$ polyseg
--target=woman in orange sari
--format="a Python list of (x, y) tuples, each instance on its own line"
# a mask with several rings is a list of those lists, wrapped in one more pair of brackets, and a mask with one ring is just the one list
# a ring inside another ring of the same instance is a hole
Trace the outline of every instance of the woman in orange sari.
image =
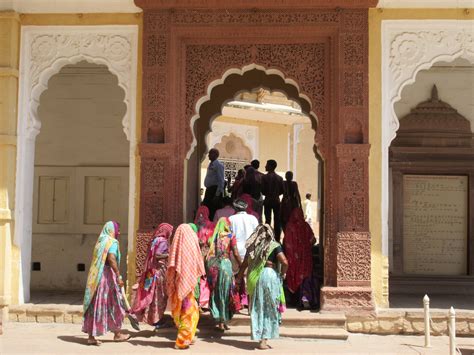
[(205, 275), (205, 270), (197, 235), (188, 224), (181, 224), (177, 229), (170, 248), (169, 255), (167, 275), (167, 285), (168, 297), (170, 301), (172, 316), (178, 331), (175, 347), (177, 349), (186, 349), (193, 344), (197, 326), (199, 319), (199, 307), (194, 295), (194, 291), (198, 277)]

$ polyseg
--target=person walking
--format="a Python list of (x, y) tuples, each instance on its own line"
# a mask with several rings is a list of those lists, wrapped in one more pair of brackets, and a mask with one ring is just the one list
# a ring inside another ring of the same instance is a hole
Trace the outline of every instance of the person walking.
[(289, 219), (293, 211), (293, 209), (297, 208), (301, 209), (301, 199), (297, 183), (293, 179), (293, 172), (287, 171), (285, 175), (285, 179), (286, 179), (283, 183), (283, 195), (281, 203), (281, 225), (284, 231), (285, 226)]
[(267, 173), (262, 178), (262, 192), (265, 197), (264, 204), (265, 223), (271, 225), (272, 219), (272, 212), (273, 214), (273, 225), (275, 233), (275, 237), (278, 242), (280, 241), (281, 230), (280, 215), (280, 197), (283, 193), (283, 179), (275, 171), (278, 163), (274, 160), (268, 160), (265, 167)]
[(222, 199), (224, 195), (225, 181), (224, 170), (224, 166), (218, 159), (219, 155), (219, 151), (214, 148), (209, 150), (208, 157), (210, 161), (205, 178), (204, 183), (206, 189), (204, 197), (202, 204), (209, 208), (210, 215), (209, 217), (212, 222), (216, 210), (220, 208), (222, 203)]
[(232, 308), (233, 297), (233, 293), (235, 285), (230, 257), (231, 251), (240, 267), (242, 261), (237, 249), (237, 244), (235, 236), (232, 232), (229, 219), (223, 216), (217, 224), (213, 235), (209, 241), (209, 252), (206, 259), (206, 265), (208, 282), (211, 293), (209, 305), (212, 316), (216, 322), (216, 327), (220, 332), (229, 329), (227, 324), (231, 319), (235, 310)]
[(170, 301), (171, 311), (174, 322), (178, 330), (177, 337), (175, 344), (175, 349), (186, 349), (193, 344), (199, 318), (199, 308), (194, 293), (197, 279), (205, 274), (205, 269), (197, 236), (189, 224), (181, 224), (177, 229), (173, 238), (169, 253), (168, 267), (166, 276), (168, 297)]
[(279, 338), (279, 326), (281, 318), (281, 314), (285, 308), (285, 300), (282, 283), (286, 276), (286, 272), (288, 267), (288, 263), (282, 249), (281, 245), (275, 240), (274, 233), (270, 225), (264, 224), (260, 224), (249, 239), (246, 244), (247, 251), (246, 256), (237, 276), (237, 283), (241, 283), (246, 269), (248, 266), (247, 281), (247, 288), (250, 299), (251, 333), (251, 339), (259, 341), (259, 349), (265, 350), (270, 348), (266, 341), (269, 339)]
[(136, 315), (138, 321), (143, 321), (153, 326), (157, 329), (161, 326), (160, 322), (163, 318), (167, 304), (166, 281), (166, 275), (168, 259), (169, 240), (173, 231), (173, 226), (167, 223), (161, 223), (154, 233), (152, 241), (148, 251), (144, 270), (139, 280), (137, 292), (131, 312)]
[(119, 270), (120, 260), (120, 251), (118, 239), (120, 235), (119, 223), (112, 221), (108, 221), (104, 226), (95, 245), (91, 264), (88, 275), (84, 298), (83, 309), (83, 324), (82, 331), (89, 335), (87, 345), (101, 345), (101, 342), (95, 337), (103, 335), (110, 331), (114, 332), (114, 341), (119, 342), (127, 341), (131, 336), (120, 333), (125, 314), (122, 297), (121, 288), (124, 284), (122, 277)]
[[(234, 207), (237, 213), (229, 218), (231, 225), (232, 230), (236, 236), (237, 244), (237, 248), (240, 256), (242, 260), (245, 258), (246, 250), (245, 246), (247, 241), (255, 230), (259, 223), (256, 217), (246, 212), (248, 206), (246, 202), (240, 199), (234, 202)], [(246, 288), (245, 283), (240, 283), (238, 291), (239, 293), (241, 306), (248, 306), (248, 300)]]
[(312, 305), (316, 305), (319, 301), (314, 296), (317, 292), (312, 276), (313, 270), (312, 248), (316, 241), (314, 234), (310, 226), (304, 219), (303, 210), (295, 207), (284, 230), (285, 234), (283, 245), (285, 253), (288, 259), (288, 268), (286, 281), (289, 291), (298, 296), (298, 305), (303, 308), (308, 308)]

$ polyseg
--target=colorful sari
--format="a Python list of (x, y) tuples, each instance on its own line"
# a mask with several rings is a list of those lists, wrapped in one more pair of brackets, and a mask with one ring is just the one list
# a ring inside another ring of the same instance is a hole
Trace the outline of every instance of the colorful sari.
[(177, 229), (170, 248), (168, 262), (168, 268), (166, 276), (167, 287), (167, 291), (170, 302), (172, 316), (178, 331), (176, 342), (176, 347), (181, 348), (188, 348), (194, 338), (199, 318), (199, 308), (194, 295), (194, 290), (198, 277), (204, 275), (205, 271), (198, 240), (197, 235), (188, 224), (181, 224)]
[(233, 310), (231, 306), (233, 292), (235, 286), (230, 255), (232, 249), (237, 243), (235, 235), (231, 231), (229, 218), (223, 217), (217, 223), (214, 233), (209, 241), (209, 252), (206, 258), (206, 267), (208, 284), (211, 292), (210, 303), (209, 303), (211, 314), (217, 323), (227, 323), (233, 316)]
[(247, 277), (247, 289), (250, 299), (251, 332), (253, 340), (271, 339), (279, 337), (279, 326), (281, 319), (281, 314), (285, 308), (285, 299), (280, 275), (273, 268), (265, 267), (268, 258), (274, 250), (280, 246), (275, 240), (272, 228), (266, 224), (261, 224), (256, 229), (246, 244), (249, 267)]
[[(199, 241), (201, 249), (201, 254), (204, 261), (209, 251), (208, 242), (212, 235), (216, 224), (210, 221), (209, 216), (209, 210), (207, 206), (202, 205), (198, 209), (196, 213), (196, 217), (194, 223), (198, 229), (197, 234)], [(205, 277), (200, 277), (197, 281), (195, 292), (195, 296), (201, 308), (207, 308), (209, 303), (210, 290), (207, 281)]]
[(139, 321), (144, 321), (151, 325), (155, 325), (163, 316), (166, 309), (167, 302), (166, 283), (167, 258), (163, 259), (157, 259), (157, 255), (168, 254), (168, 240), (171, 235), (173, 230), (173, 226), (166, 223), (161, 223), (153, 236), (153, 240), (148, 251), (145, 268), (139, 280), (139, 285), (131, 313), (134, 313)]
[(125, 311), (122, 305), (122, 297), (120, 288), (116, 280), (116, 276), (113, 270), (106, 262), (109, 251), (114, 250), (114, 254), (116, 254), (117, 264), (120, 264), (120, 250), (118, 240), (116, 239), (119, 234), (119, 225), (115, 222), (109, 221), (104, 226), (99, 237), (94, 249), (92, 261), (89, 272), (85, 291), (83, 308), (84, 314), (82, 331), (93, 336), (99, 336), (111, 331), (115, 332), (120, 330), (124, 319)]
[(288, 260), (288, 268), (286, 280), (289, 290), (293, 293), (297, 293), (304, 279), (311, 277), (313, 265), (312, 258), (312, 241), (314, 244), (314, 235), (312, 230), (308, 223), (305, 221), (303, 211), (299, 208), (295, 208), (290, 217), (285, 229), (284, 246), (285, 254)]

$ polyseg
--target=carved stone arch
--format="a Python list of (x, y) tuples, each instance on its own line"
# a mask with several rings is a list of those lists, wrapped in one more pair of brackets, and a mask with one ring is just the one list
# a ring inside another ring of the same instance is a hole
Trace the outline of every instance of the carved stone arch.
[(207, 135), (212, 129), (212, 123), (219, 115), (222, 108), (227, 102), (232, 100), (239, 92), (246, 91), (261, 87), (265, 87), (271, 91), (278, 91), (283, 93), (300, 104), (304, 113), (308, 116), (311, 122), (313, 130), (317, 131), (318, 121), (317, 115), (313, 110), (313, 106), (310, 99), (305, 93), (301, 92), (299, 87), (295, 80), (285, 77), (282, 71), (275, 69), (266, 69), (262, 66), (255, 64), (250, 64), (240, 69), (236, 68), (228, 69), (221, 78), (213, 80), (209, 85), (207, 89), (207, 94), (198, 99), (195, 106), (195, 113), (190, 122), (190, 126), (193, 136), (193, 140), (187, 155), (188, 160), (196, 147), (198, 156), (204, 155), (205, 147), (199, 147), (196, 137), (196, 130), (205, 130), (204, 136), (207, 137)]
[[(32, 218), (35, 139), (41, 128), (38, 112), (41, 94), (47, 89), (49, 79), (65, 65), (74, 64), (83, 60), (93, 63), (104, 65), (118, 78), (118, 84), (124, 91), (125, 96), (126, 112), (122, 122), (124, 132), (130, 144), (130, 168), (135, 166), (136, 132), (136, 95), (138, 40), (138, 25), (116, 25), (112, 26), (22, 26), (20, 56), (18, 115), (18, 130), (15, 203), (15, 229), (14, 242), (21, 250), (21, 274), (19, 303), (29, 300), (30, 269), (32, 238)], [(129, 251), (134, 248), (135, 182), (135, 169), (131, 168), (129, 184)]]
[(132, 25), (128, 26), (47, 26), (39, 28), (34, 26), (26, 26), (22, 28), (22, 57), (29, 65), (21, 65), (22, 85), (20, 89), (20, 98), (28, 107), (27, 117), (25, 130), (29, 137), (34, 138), (39, 132), (41, 125), (37, 111), (42, 93), (47, 89), (49, 79), (58, 72), (64, 65), (77, 63), (83, 60), (93, 63), (106, 66), (118, 79), (118, 84), (125, 92), (124, 100), (127, 110), (122, 122), (124, 132), (129, 142), (131, 138), (130, 131), (131, 115), (135, 115), (136, 69), (137, 57), (137, 38), (138, 30), (137, 26)]
[(401, 99), (403, 88), (415, 82), (417, 74), (422, 70), (430, 69), (436, 62), (443, 61), (451, 62), (458, 58), (464, 58), (474, 64), (474, 43), (472, 34), (473, 20), (384, 20), (382, 24), (382, 62), (382, 171), (382, 252), (386, 257), (388, 253), (390, 203), (389, 198), (389, 146), (395, 137), (400, 124), (395, 112), (394, 104)]
[[(154, 224), (164, 221), (176, 224), (189, 221), (192, 216), (186, 206), (197, 206), (199, 189), (197, 180), (199, 165), (196, 151), (205, 151), (204, 144), (198, 148), (193, 128), (198, 125), (201, 131), (207, 131), (224, 103), (233, 96), (215, 89), (222, 83), (240, 79), (253, 71), (280, 81), (289, 97), (300, 102), (305, 113), (315, 112), (313, 129), (317, 129), (315, 143), (324, 158), (323, 178), (324, 184), (323, 220), (324, 262), (324, 285), (321, 296), (323, 309), (360, 308), (373, 309), (370, 273), (371, 248), (368, 218), (368, 159), (370, 147), (368, 143), (368, 8), (374, 1), (344, 2), (341, 8), (334, 9), (334, 1), (307, 2), (304, 8), (294, 7), (294, 1), (262, 1), (251, 5), (229, 0), (220, 0), (218, 5), (202, 0), (182, 2), (159, 2), (135, 0), (138, 6), (143, 7), (143, 104), (142, 135), (144, 141), (140, 146), (141, 169), (140, 214), (140, 227), (137, 242), (151, 230)], [(151, 122), (156, 122), (164, 138), (160, 143), (147, 138)], [(360, 125), (347, 124), (350, 133), (356, 132), (357, 142), (346, 143), (345, 134), (346, 120), (359, 120)], [(247, 87), (244, 85), (230, 89), (236, 91)], [(292, 83), (283, 78), (292, 78)], [(270, 88), (278, 86), (264, 84)], [(322, 8), (322, 3), (330, 5)]]

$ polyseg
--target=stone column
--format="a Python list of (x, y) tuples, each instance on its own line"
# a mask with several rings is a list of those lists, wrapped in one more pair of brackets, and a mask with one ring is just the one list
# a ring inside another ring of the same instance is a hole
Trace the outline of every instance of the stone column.
[(18, 83), (18, 78), (20, 27), (19, 15), (14, 12), (0, 12), (0, 141), (0, 335), (2, 331), (2, 323), (8, 319), (8, 310), (12, 297), (12, 251), (15, 186), (16, 158), (16, 142)]
[(338, 229), (336, 235), (330, 237), (336, 239), (335, 243), (337, 264), (336, 277), (336, 287), (323, 287), (321, 294), (321, 302), (323, 310), (374, 310), (371, 283), (371, 247), (368, 214), (368, 160), (370, 144), (338, 144), (336, 148), (339, 193)]

